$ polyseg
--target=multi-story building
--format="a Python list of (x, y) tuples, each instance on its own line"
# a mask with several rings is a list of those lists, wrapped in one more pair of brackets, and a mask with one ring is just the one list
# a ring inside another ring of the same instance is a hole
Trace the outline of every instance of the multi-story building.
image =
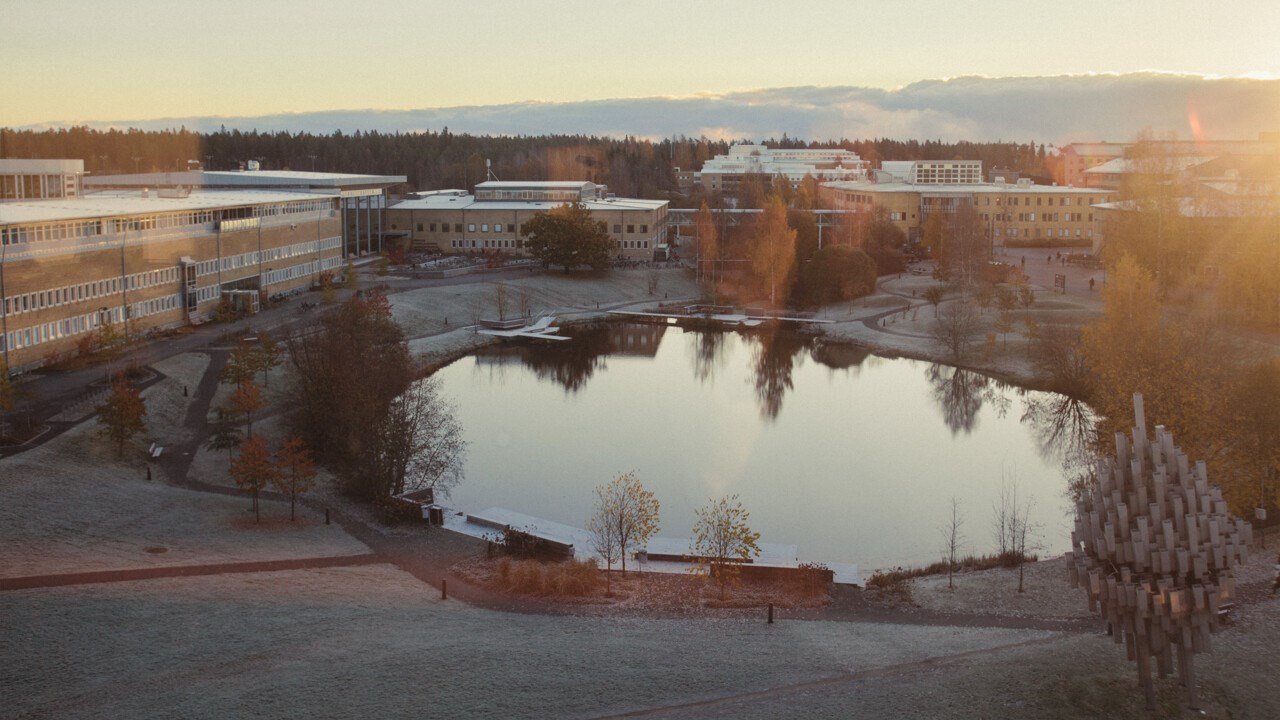
[(1101, 240), (1101, 214), (1092, 206), (1115, 199), (1112, 191), (1035, 185), (1024, 179), (1014, 183), (986, 183), (836, 182), (823, 185), (823, 195), (834, 209), (870, 212), (878, 206), (886, 212), (889, 219), (912, 240), (918, 240), (922, 229), (930, 214), (936, 212), (953, 213), (965, 206), (971, 207), (982, 221), (995, 245), (1006, 243), (1023, 245), (1067, 243), (1096, 246)]
[(61, 159), (0, 159), (0, 202), (6, 201), (74, 197), (81, 194), (81, 186), (85, 171), (83, 160)]
[[(1210, 162), (1231, 165), (1250, 165), (1260, 159), (1274, 167), (1280, 160), (1280, 133), (1260, 133), (1258, 140), (1208, 141), (1156, 140), (1144, 143), (1150, 154), (1157, 156), (1157, 165), (1168, 165), (1169, 171), (1184, 172)], [(1117, 189), (1126, 175), (1135, 172), (1144, 172), (1146, 162), (1132, 163), (1132, 152), (1138, 143), (1075, 143), (1059, 148), (1059, 163), (1055, 179), (1061, 185), (1098, 188)]]
[(101, 189), (186, 188), (241, 190), (247, 189), (305, 191), (337, 195), (340, 199), (339, 210), (341, 215), (344, 244), (348, 255), (358, 255), (384, 251), (384, 210), (387, 205), (386, 192), (389, 187), (406, 183), (406, 176), (391, 176), (282, 170), (259, 170), (257, 161), (249, 161), (246, 171), (217, 171), (197, 170), (88, 177), (84, 182), (86, 190)]
[(923, 160), (919, 161), (883, 161), (879, 170), (875, 171), (875, 180), (880, 183), (893, 181), (922, 185), (979, 184), (984, 181), (981, 161), (956, 160), (948, 161), (938, 161)]
[(526, 255), (524, 223), (535, 215), (565, 204), (577, 202), (585, 206), (596, 220), (604, 224), (619, 256), (637, 260), (652, 260), (659, 249), (666, 247), (668, 201), (618, 198), (608, 194), (606, 186), (583, 181), (489, 181), (478, 184), (474, 196), (462, 190), (444, 190), (414, 193), (413, 197), (389, 207), (386, 212), (390, 231), (408, 233), (414, 250), (453, 253), (475, 253), (498, 252), (519, 256)]
[(866, 179), (868, 163), (856, 153), (847, 150), (815, 148), (801, 149), (771, 149), (763, 145), (731, 145), (728, 155), (718, 155), (704, 162), (702, 169), (693, 178), (694, 184), (700, 184), (707, 193), (717, 193), (731, 197), (736, 195), (744, 178), (748, 176), (763, 176), (771, 182), (776, 178), (782, 177), (796, 190), (805, 176), (811, 176), (821, 181), (853, 181)]
[(32, 367), (76, 349), (79, 339), (109, 323), (125, 334), (206, 321), (225, 297), (254, 307), (259, 297), (311, 285), (322, 271), (343, 265), (339, 194), (302, 191), (150, 189), (102, 191), (70, 199), (0, 202), (0, 350), (10, 370)]

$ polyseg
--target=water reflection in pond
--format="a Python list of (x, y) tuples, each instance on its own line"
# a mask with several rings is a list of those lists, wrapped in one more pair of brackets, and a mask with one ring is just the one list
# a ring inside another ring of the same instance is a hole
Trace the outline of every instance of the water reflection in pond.
[(465, 478), (450, 498), (459, 508), (477, 510), (497, 505), (581, 527), (590, 513), (593, 486), (633, 468), (662, 503), (662, 536), (687, 538), (697, 509), (711, 496), (738, 492), (765, 542), (799, 545), (802, 559), (859, 563), (864, 569), (930, 562), (940, 556), (940, 531), (951, 495), (962, 498), (968, 553), (990, 552), (992, 504), (1003, 475), (1013, 474), (1035, 501), (1034, 517), (1048, 553), (1068, 547), (1062, 462), (1078, 455), (1089, 409), (1060, 396), (1021, 390), (973, 372), (917, 361), (885, 358), (788, 333), (732, 333), (686, 330), (660, 325), (612, 324), (576, 332), (574, 341), (542, 345), (510, 344), (484, 350), (440, 370), (443, 393), (455, 400), (470, 445)]

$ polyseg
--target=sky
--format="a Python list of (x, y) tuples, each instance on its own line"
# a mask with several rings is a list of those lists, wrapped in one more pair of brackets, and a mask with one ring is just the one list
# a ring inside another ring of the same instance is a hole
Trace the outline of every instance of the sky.
[(717, 97), (769, 88), (836, 87), (894, 90), (922, 81), (969, 76), (993, 78), (1070, 76), (1155, 71), (1233, 78), (1280, 79), (1280, 4), (1270, 0), (1223, 2), (1084, 0), (1049, 2), (1026, 0), (865, 2), (824, 0), (792, 3), (704, 0), (610, 2), (493, 0), (489, 2), (228, 0), (208, 1), (0, 0), (0, 126), (177, 118), (246, 117), (345, 110), (401, 110), (539, 103), (577, 103), (620, 99)]

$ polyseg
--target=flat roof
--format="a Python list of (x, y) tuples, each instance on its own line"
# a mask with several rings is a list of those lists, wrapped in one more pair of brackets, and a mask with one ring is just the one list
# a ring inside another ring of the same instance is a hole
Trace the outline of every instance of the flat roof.
[(572, 188), (576, 189), (588, 186), (597, 186), (589, 181), (485, 181), (477, 184), (475, 188), (494, 189), (535, 188), (545, 189), (550, 188)]
[(842, 181), (823, 183), (824, 186), (842, 190), (877, 193), (902, 192), (975, 194), (998, 193), (1069, 194), (1115, 194), (1114, 190), (1065, 186), (1004, 184), (986, 183), (918, 183), (914, 184), (905, 182), (877, 183)]
[(85, 187), (111, 187), (115, 186), (146, 187), (186, 186), (205, 187), (302, 187), (333, 189), (357, 186), (387, 186), (407, 182), (407, 177), (402, 175), (392, 176), (342, 173), (329, 173), (285, 170), (229, 171), (215, 171), (193, 170), (182, 171), (94, 176), (87, 177), (84, 182)]
[(301, 191), (239, 190), (194, 190), (185, 198), (160, 198), (153, 192), (142, 198), (140, 191), (130, 190), (114, 191), (99, 191), (73, 198), (8, 202), (0, 203), (0, 224), (5, 225), (155, 214), (287, 202), (338, 198), (337, 193), (321, 193)]
[[(516, 200), (478, 201), (471, 195), (433, 195), (414, 199), (405, 200), (389, 207), (390, 210), (521, 210), (544, 211), (568, 204), (564, 201), (545, 200)], [(587, 200), (580, 203), (591, 210), (653, 210), (669, 204), (667, 200), (651, 200), (627, 198), (614, 198), (606, 200)]]

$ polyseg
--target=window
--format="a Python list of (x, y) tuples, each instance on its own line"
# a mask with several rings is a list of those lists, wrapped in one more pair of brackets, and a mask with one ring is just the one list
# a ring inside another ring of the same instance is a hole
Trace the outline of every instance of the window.
[(634, 233), (635, 231), (634, 227), (636, 227), (632, 224), (628, 224), (627, 227), (627, 233)]
[(514, 234), (516, 230), (516, 226), (514, 223), (511, 223), (507, 224), (507, 232), (513, 234)]
[(620, 234), (621, 232), (621, 224), (614, 224), (613, 227), (613, 233), (616, 234)]
[[(485, 223), (481, 225), (481, 232), (489, 232), (489, 224)], [(474, 225), (469, 229), (474, 230)]]
[(454, 226), (454, 232), (457, 233), (461, 233), (462, 231), (462, 224), (460, 223), (455, 223)]
[[(470, 232), (475, 232), (476, 228), (476, 224), (470, 222), (467, 226), (467, 231)], [(487, 227), (486, 225), (486, 229), (487, 231)]]
[[(423, 232), (425, 226), (421, 223), (417, 223), (417, 232)], [(395, 227), (393, 224), (393, 229), (395, 229)], [(434, 230), (434, 225), (433, 228)]]
[(647, 233), (648, 231), (648, 225), (646, 224), (642, 224), (641, 227), (641, 233)]

